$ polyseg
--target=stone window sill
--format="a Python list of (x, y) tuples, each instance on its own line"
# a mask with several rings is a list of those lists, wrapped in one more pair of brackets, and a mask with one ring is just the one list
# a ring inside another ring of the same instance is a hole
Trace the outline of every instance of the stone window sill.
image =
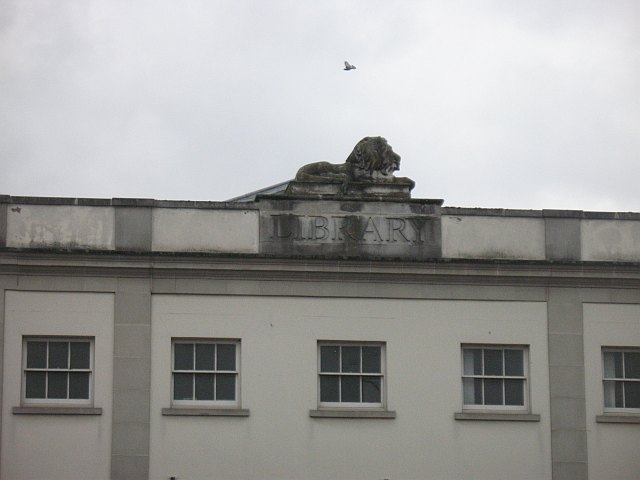
[(396, 418), (396, 412), (394, 411), (383, 410), (347, 409), (321, 409), (317, 410), (310, 410), (309, 415), (313, 418), (346, 418), (369, 419), (392, 419)]
[(39, 406), (23, 406), (19, 407), (12, 407), (12, 414), (29, 415), (102, 415), (102, 408), (86, 407)]
[(636, 424), (640, 424), (640, 415), (636, 414), (607, 414), (596, 416), (596, 423), (617, 423)]
[(540, 414), (518, 413), (499, 413), (491, 412), (493, 413), (475, 412), (456, 412), (454, 415), (455, 420), (487, 421), (508, 421), (531, 422), (540, 422)]
[(179, 407), (175, 408), (162, 408), (162, 416), (220, 416), (243, 417), (248, 417), (251, 412), (247, 409), (217, 408), (208, 408), (186, 407)]

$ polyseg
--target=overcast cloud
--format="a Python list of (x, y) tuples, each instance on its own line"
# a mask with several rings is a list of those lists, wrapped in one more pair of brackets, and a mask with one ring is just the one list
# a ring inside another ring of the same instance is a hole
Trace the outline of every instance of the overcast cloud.
[[(46, 1), (3, 0), (0, 10), (0, 193), (14, 195), (85, 197), (137, 197), (163, 199), (223, 200), (292, 178), (302, 164), (321, 160), (342, 163), (362, 136), (383, 135), (402, 157), (400, 175), (415, 179), (414, 198), (445, 198), (445, 205), (536, 209), (549, 208), (640, 212), (640, 4), (637, 0), (567, 1), (344, 1), (189, 0), (115, 1), (60, 0)], [(344, 59), (358, 66), (356, 71), (342, 71)]]

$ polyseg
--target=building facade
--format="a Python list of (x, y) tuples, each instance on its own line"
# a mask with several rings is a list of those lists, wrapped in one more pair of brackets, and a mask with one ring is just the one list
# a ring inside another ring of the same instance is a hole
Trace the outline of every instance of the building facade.
[(638, 479), (640, 470), (640, 214), (452, 208), (438, 202), (377, 193), (360, 197), (277, 192), (232, 202), (0, 197), (0, 338), (1, 358), (0, 479), (41, 479), (529, 479)]

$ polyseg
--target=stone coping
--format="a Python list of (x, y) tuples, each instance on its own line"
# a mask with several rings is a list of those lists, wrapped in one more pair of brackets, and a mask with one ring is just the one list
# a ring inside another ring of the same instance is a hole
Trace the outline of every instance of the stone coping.
[[(210, 201), (172, 200), (159, 200), (144, 198), (89, 198), (20, 196), (0, 195), (0, 204), (50, 205), (83, 206), (169, 208), (212, 209), (247, 210), (259, 210), (259, 200), (266, 200), (327, 201), (334, 202), (339, 199), (318, 199), (307, 197), (295, 197), (276, 195), (258, 196), (258, 202)], [(545, 209), (539, 210), (488, 208), (476, 208), (445, 206), (441, 208), (441, 215), (509, 217), (549, 218), (599, 219), (606, 220), (633, 220), (640, 221), (640, 212), (602, 212), (594, 211)], [(373, 199), (351, 198), (345, 198), (338, 201), (351, 201), (400, 203), (442, 206), (443, 200), (439, 199), (411, 199), (377, 198)]]

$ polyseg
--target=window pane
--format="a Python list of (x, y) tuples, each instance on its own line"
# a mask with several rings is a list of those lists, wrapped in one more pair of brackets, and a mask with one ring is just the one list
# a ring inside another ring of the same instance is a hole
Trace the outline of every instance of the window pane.
[(465, 378), (463, 381), (463, 389), (464, 405), (473, 405), (481, 403), (481, 396), (480, 398), (480, 402), (476, 401), (476, 385), (477, 379), (469, 378)]
[(188, 344), (176, 343), (174, 346), (174, 370), (193, 370), (194, 367), (193, 362), (193, 352), (194, 344)]
[(362, 372), (367, 373), (381, 373), (381, 347), (362, 346)]
[(640, 352), (624, 352), (624, 366), (625, 378), (629, 378), (640, 379)]
[(484, 404), (483, 403), (484, 393), (484, 383), (482, 379), (473, 379), (474, 385), (474, 403), (480, 405)]
[(193, 374), (174, 374), (174, 400), (193, 400)]
[(215, 370), (215, 344), (196, 344), (195, 347), (196, 361), (195, 370)]
[(339, 402), (339, 376), (332, 376), (320, 375), (320, 398), (321, 402)]
[(614, 382), (615, 388), (615, 407), (618, 408), (623, 408), (624, 406), (624, 386), (623, 382), (619, 381), (615, 381), (617, 382)]
[(214, 374), (197, 374), (199, 375), (194, 375), (195, 379), (195, 400), (214, 400)]
[(29, 341), (27, 344), (27, 368), (46, 368), (46, 342)]
[(622, 364), (622, 352), (605, 352), (604, 357), (604, 362), (605, 378), (623, 378), (622, 371), (623, 373)]
[(484, 379), (484, 395), (485, 405), (503, 405), (503, 380), (495, 379)]
[(374, 377), (362, 376), (362, 402), (381, 403), (381, 377)]
[(625, 404), (625, 408), (640, 408), (640, 382), (624, 382)]
[(26, 372), (26, 392), (25, 394), (26, 398), (45, 398), (46, 386), (46, 372)]
[(69, 399), (89, 399), (89, 372), (69, 372)]
[(356, 373), (360, 372), (360, 346), (342, 346), (342, 372)]
[(524, 380), (514, 380), (508, 379), (504, 381), (505, 393), (505, 405), (517, 405), (524, 406)]
[(90, 342), (70, 342), (70, 369), (90, 369)]
[(360, 376), (341, 376), (341, 402), (360, 402)]
[(482, 375), (482, 349), (474, 349), (466, 348), (463, 349), (464, 365), (464, 375)]
[(615, 352), (604, 352), (603, 356), (604, 362), (604, 378), (615, 378), (616, 374), (616, 358), (614, 354)]
[(217, 370), (232, 371), (236, 371), (236, 354), (235, 350), (236, 346), (233, 344), (217, 344)]
[(48, 372), (48, 385), (47, 398), (52, 399), (67, 399), (67, 386), (68, 374), (65, 372)]
[(216, 374), (216, 400), (235, 400), (235, 389), (236, 375), (232, 374)]
[(484, 375), (503, 375), (503, 369), (502, 358), (503, 350), (488, 349), (484, 349)]
[(54, 369), (64, 369), (68, 368), (68, 352), (69, 342), (49, 342), (49, 368)]
[(510, 376), (523, 376), (524, 372), (523, 351), (521, 350), (509, 349), (504, 350), (505, 370), (505, 375)]
[(339, 346), (321, 346), (320, 351), (321, 358), (320, 361), (320, 372), (339, 372)]
[(615, 392), (615, 383), (617, 382), (611, 381), (604, 381), (604, 395), (605, 407), (610, 408), (614, 408), (616, 403)]

